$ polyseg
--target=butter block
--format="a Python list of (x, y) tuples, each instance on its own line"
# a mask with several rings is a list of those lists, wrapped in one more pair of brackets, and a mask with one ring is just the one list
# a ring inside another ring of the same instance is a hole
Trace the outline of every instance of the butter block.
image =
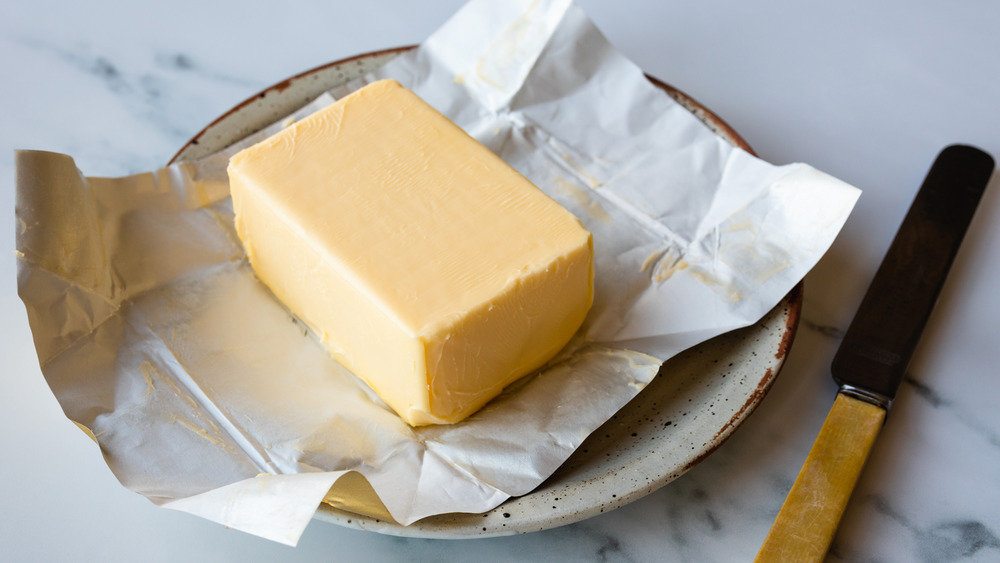
[(472, 414), (512, 382), (542, 366), (567, 343), (583, 321), (593, 300), (593, 248), (591, 234), (564, 208), (409, 90), (389, 80), (373, 83), (232, 157), (228, 168), (238, 234), (256, 274), (290, 310), (312, 327), (332, 356), (362, 379), (407, 423), (417, 425), (457, 422)]

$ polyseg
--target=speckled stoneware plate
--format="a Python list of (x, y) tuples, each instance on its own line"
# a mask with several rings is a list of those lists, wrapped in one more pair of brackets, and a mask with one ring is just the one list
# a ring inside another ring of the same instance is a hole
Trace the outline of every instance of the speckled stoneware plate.
[[(630, 503), (674, 480), (716, 450), (760, 403), (779, 372), (796, 331), (802, 303), (801, 283), (757, 324), (716, 338), (687, 351), (665, 363), (658, 377), (607, 423), (594, 432), (551, 477), (530, 494), (508, 500), (495, 509), (484, 514), (450, 514), (430, 517), (405, 527), (389, 521), (359, 515), (322, 505), (315, 518), (349, 527), (402, 536), (438, 538), (469, 538), (539, 531), (579, 521)], [(280, 119), (330, 89), (366, 73), (412, 46), (365, 54), (324, 65), (288, 79), (239, 104), (195, 136), (171, 161), (196, 159), (216, 151)], [(717, 116), (675, 88), (653, 78), (649, 79), (729, 142), (750, 151), (746, 142)]]

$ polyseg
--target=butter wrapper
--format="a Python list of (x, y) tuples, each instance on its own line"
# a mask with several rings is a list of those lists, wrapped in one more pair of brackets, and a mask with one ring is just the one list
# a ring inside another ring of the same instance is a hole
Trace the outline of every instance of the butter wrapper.
[(67, 415), (96, 439), (111, 469), (126, 487), (161, 505), (185, 511), (283, 543), (294, 544), (333, 485), (361, 474), (394, 520), (404, 525), (434, 514), (486, 511), (539, 485), (598, 427), (643, 389), (668, 357), (717, 335), (757, 322), (804, 277), (835, 239), (860, 192), (804, 164), (774, 166), (728, 144), (646, 79), (641, 70), (613, 49), (580, 9), (565, 0), (514, 1), (473, 0), (417, 49), (405, 53), (363, 78), (336, 89), (290, 117), (295, 119), (370, 81), (392, 77), (415, 91), (579, 217), (595, 237), (595, 302), (574, 342), (538, 374), (519, 381), (474, 416), (456, 425), (410, 428), (320, 347), (308, 332), (254, 277), (235, 233), (224, 165), (230, 154), (282, 127), (283, 121), (215, 155), (124, 178), (84, 177), (67, 155), (26, 151), (17, 154), (18, 286), (28, 314), (43, 374)]

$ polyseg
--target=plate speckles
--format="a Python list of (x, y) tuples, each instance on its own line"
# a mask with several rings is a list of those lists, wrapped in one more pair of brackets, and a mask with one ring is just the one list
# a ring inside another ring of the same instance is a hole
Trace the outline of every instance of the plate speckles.
[[(671, 482), (715, 451), (756, 408), (773, 383), (794, 340), (802, 304), (802, 284), (798, 285), (757, 324), (719, 336), (684, 352), (664, 364), (656, 378), (638, 396), (589, 437), (550, 478), (529, 494), (508, 500), (495, 509), (482, 514), (448, 514), (427, 518), (406, 527), (322, 505), (315, 518), (348, 527), (401, 536), (437, 538), (464, 538), (508, 535), (544, 530), (576, 522), (628, 504)], [(412, 46), (359, 55), (296, 75), (239, 104), (196, 135), (171, 160), (196, 159), (216, 151), (280, 119), (327, 91), (367, 72)], [(729, 142), (751, 152), (750, 147), (730, 126), (684, 93), (650, 76), (650, 80)]]

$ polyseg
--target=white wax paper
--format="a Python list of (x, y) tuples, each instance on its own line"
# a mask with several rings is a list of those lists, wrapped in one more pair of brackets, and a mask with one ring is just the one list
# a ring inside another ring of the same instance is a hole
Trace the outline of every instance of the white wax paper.
[[(68, 156), (39, 152), (18, 153), (18, 287), (28, 313), (43, 373), (68, 417), (91, 431), (121, 483), (156, 502), (281, 542), (294, 544), (332, 484), (348, 471), (364, 475), (396, 521), (405, 525), (432, 514), (487, 511), (511, 496), (528, 493), (556, 469), (586, 437), (640, 391), (669, 356), (714, 336), (756, 322), (804, 276), (832, 243), (859, 195), (857, 190), (804, 164), (775, 167), (731, 146), (653, 85), (603, 38), (582, 11), (565, 0), (472, 1), (423, 44), (357, 82), (340, 88), (299, 112), (304, 114), (365, 82), (391, 77), (410, 87), (577, 215), (594, 234), (596, 263), (595, 305), (574, 341), (537, 376), (523, 379), (470, 419), (452, 426), (409, 428), (352, 374), (333, 361), (294, 317), (254, 277), (234, 232), (224, 164), (236, 146), (206, 159), (124, 178), (86, 178)], [(281, 127), (281, 123), (237, 145), (241, 147)]]

